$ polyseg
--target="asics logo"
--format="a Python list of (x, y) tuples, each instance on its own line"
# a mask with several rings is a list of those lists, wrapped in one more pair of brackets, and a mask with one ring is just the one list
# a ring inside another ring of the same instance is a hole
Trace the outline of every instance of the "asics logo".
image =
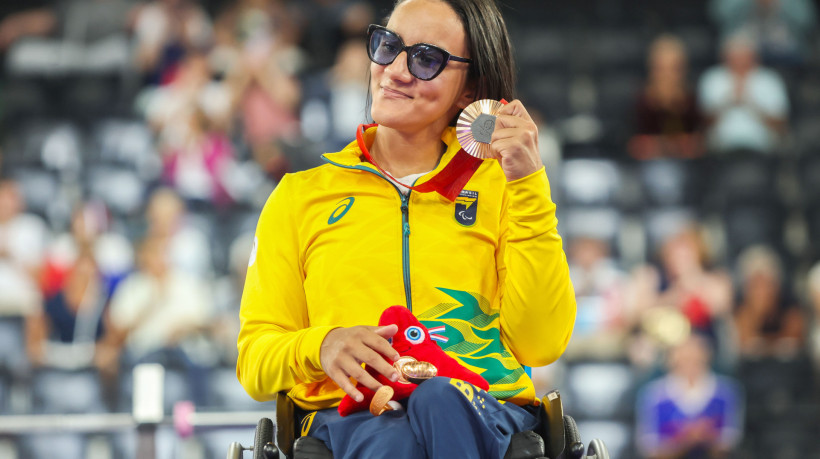
[(328, 225), (334, 224), (340, 220), (349, 210), (352, 206), (355, 200), (355, 197), (349, 197), (344, 199), (337, 204), (337, 206), (331, 214), (328, 219)]

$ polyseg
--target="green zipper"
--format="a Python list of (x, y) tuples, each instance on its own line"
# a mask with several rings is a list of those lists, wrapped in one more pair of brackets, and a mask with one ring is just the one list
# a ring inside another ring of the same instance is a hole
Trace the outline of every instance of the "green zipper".
[(400, 193), (402, 203), (401, 207), (402, 215), (402, 235), (403, 257), (403, 268), (405, 292), (407, 308), (412, 312), (412, 306), (410, 276), (409, 247), (410, 226), (409, 221), (409, 196), (412, 191), (411, 189), (406, 196)]
[(409, 194), (413, 192), (411, 189), (406, 197), (396, 185), (379, 172), (364, 166), (350, 166), (337, 163), (322, 155), (323, 160), (335, 166), (347, 169), (362, 170), (375, 174), (385, 180), (392, 185), (399, 195), (401, 200), (402, 224), (402, 247), (403, 269), (403, 278), (407, 307), (412, 313), (409, 253), (409, 238), (410, 234), (409, 213)]

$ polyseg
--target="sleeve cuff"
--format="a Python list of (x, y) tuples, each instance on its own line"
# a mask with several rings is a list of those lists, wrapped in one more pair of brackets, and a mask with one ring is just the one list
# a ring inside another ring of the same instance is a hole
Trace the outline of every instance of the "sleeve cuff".
[(527, 176), (507, 183), (507, 188), (509, 196), (509, 214), (512, 221), (521, 223), (534, 221), (549, 222), (549, 227), (558, 224), (555, 220), (555, 205), (551, 198), (550, 186), (544, 166), (537, 171)]
[(339, 326), (318, 326), (308, 329), (302, 338), (300, 346), (300, 355), (305, 356), (301, 366), (304, 373), (304, 382), (308, 383), (322, 380), (327, 377), (322, 367), (320, 357), (321, 345), (328, 333)]

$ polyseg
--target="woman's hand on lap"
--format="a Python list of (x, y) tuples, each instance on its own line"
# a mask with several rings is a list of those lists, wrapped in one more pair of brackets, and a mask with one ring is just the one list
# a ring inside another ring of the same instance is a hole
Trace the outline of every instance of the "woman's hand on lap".
[(392, 381), (397, 381), (398, 373), (390, 363), (386, 361), (385, 357), (392, 361), (398, 360), (399, 354), (387, 340), (399, 330), (397, 324), (387, 326), (361, 326), (337, 328), (330, 331), (322, 342), (320, 352), (320, 359), (321, 365), (326, 374), (346, 393), (357, 401), (361, 401), (364, 397), (350, 380), (351, 377), (363, 385), (374, 391), (383, 386), (361, 366), (363, 362)]

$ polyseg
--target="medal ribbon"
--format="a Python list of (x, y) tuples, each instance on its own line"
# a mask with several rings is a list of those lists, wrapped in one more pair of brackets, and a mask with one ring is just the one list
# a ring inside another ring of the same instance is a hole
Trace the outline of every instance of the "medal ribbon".
[[(375, 166), (379, 172), (405, 187), (412, 190), (424, 193), (435, 191), (450, 201), (454, 201), (483, 162), (483, 160), (469, 154), (461, 148), (449, 163), (438, 173), (428, 181), (416, 186), (407, 185), (399, 181), (380, 167), (373, 159), (368, 150), (364, 137), (365, 130), (378, 125), (376, 124), (363, 125), (359, 126), (356, 138), (358, 145), (366, 160)], [(502, 98), (501, 103), (506, 105), (507, 101)]]
[(419, 185), (413, 186), (402, 183), (379, 166), (373, 159), (369, 152), (364, 140), (364, 132), (369, 128), (377, 126), (375, 123), (367, 125), (360, 125), (357, 134), (357, 143), (366, 160), (377, 168), (382, 174), (409, 189), (423, 193), (435, 191), (453, 203), (483, 161), (484, 160), (471, 156), (461, 148), (446, 166), (430, 180)]

